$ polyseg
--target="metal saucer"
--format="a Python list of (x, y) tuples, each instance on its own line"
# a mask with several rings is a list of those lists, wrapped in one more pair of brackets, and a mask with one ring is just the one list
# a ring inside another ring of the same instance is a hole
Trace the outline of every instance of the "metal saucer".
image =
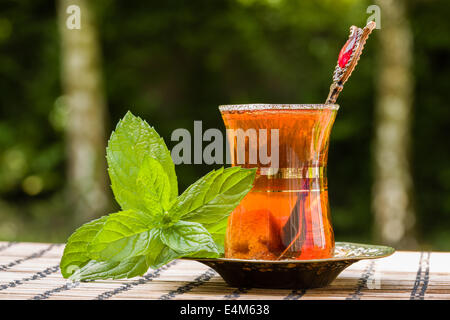
[(210, 267), (220, 274), (228, 285), (234, 287), (286, 289), (303, 289), (324, 287), (330, 284), (345, 268), (358, 261), (365, 259), (374, 259), (386, 257), (394, 253), (395, 249), (391, 247), (374, 245), (343, 242), (336, 242), (334, 256), (326, 259), (304, 260), (281, 260), (277, 261), (269, 260), (252, 260), (220, 258), (183, 258), (185, 259), (198, 261)]

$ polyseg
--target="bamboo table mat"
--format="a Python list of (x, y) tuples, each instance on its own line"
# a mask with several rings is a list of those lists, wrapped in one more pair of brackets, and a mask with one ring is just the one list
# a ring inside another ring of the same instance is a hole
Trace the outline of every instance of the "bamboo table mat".
[(0, 299), (30, 299), (34, 300), (49, 299), (153, 299), (168, 300), (172, 299), (245, 300), (254, 299), (277, 300), (318, 299), (347, 299), (351, 300), (368, 299), (450, 299), (450, 252), (422, 252), (400, 251), (386, 258), (360, 261), (345, 269), (332, 284), (325, 288), (302, 290), (283, 290), (229, 287), (216, 272), (200, 263), (194, 261), (176, 260), (157, 270), (149, 270), (144, 276), (122, 280), (104, 280), (92, 282), (72, 282), (65, 279), (60, 275), (59, 262), (64, 248), (62, 244), (0, 242)]

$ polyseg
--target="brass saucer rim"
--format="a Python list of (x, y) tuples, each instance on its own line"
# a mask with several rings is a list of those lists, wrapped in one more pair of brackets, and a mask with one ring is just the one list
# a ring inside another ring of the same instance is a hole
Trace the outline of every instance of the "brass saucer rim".
[(387, 257), (391, 255), (396, 251), (393, 247), (381, 245), (363, 244), (359, 243), (347, 242), (336, 242), (335, 245), (337, 246), (348, 245), (357, 246), (363, 248), (379, 248), (382, 252), (381, 254), (369, 255), (360, 255), (362, 256), (352, 255), (319, 259), (299, 260), (290, 259), (278, 260), (268, 260), (248, 259), (244, 259), (226, 258), (222, 257), (218, 258), (206, 258), (184, 257), (181, 259), (187, 260), (204, 261), (208, 261), (238, 263), (268, 264), (305, 264), (326, 262), (343, 261), (355, 261), (370, 259), (376, 259), (383, 258)]

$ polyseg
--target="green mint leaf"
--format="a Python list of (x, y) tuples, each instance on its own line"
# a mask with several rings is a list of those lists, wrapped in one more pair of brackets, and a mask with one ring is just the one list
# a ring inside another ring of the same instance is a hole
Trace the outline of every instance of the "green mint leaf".
[[(63, 277), (76, 281), (85, 281), (105, 279), (111, 279), (130, 278), (143, 275), (149, 268), (156, 269), (166, 264), (175, 259), (182, 257), (183, 255), (167, 247), (162, 241), (160, 236), (161, 232), (159, 229), (155, 228), (144, 232), (149, 232), (149, 240), (140, 243), (148, 242), (143, 246), (136, 245), (136, 241), (130, 238), (122, 243), (126, 245), (116, 253), (111, 247), (102, 254), (111, 254), (111, 258), (107, 260), (102, 261), (90, 259), (87, 254), (87, 249), (84, 250), (86, 253), (83, 260), (83, 264), (72, 265), (70, 274), (66, 273)], [(113, 214), (108, 217), (114, 216), (114, 218), (118, 218), (119, 214)], [(105, 227), (108, 229), (112, 224)]]
[(90, 259), (89, 257), (87, 248), (90, 242), (102, 228), (107, 219), (107, 216), (94, 220), (79, 227), (69, 238), (65, 247), (63, 255), (60, 264), (60, 269), (64, 278), (68, 277), (78, 269), (81, 268), (88, 263)]
[(157, 160), (167, 175), (170, 186), (170, 200), (175, 199), (178, 194), (178, 188), (174, 165), (169, 151), (163, 140), (153, 128), (140, 118), (135, 116), (128, 112), (125, 116), (118, 124), (111, 136), (108, 143), (107, 152), (108, 169), (111, 181), (112, 188), (117, 201), (121, 206), (123, 210), (133, 209), (144, 210), (141, 197), (137, 191), (137, 180), (143, 164), (149, 157)]
[(213, 236), (216, 242), (219, 246), (223, 245), (223, 239), (226, 228), (227, 218), (232, 211), (252, 188), (256, 172), (256, 169), (245, 169), (238, 167), (233, 167), (225, 169), (222, 168), (216, 171), (211, 172), (200, 179), (192, 185), (178, 198), (169, 211), (169, 215), (180, 219), (184, 221), (196, 222), (202, 224)]
[(175, 259), (179, 258), (183, 256), (183, 254), (177, 252), (168, 247), (161, 239), (161, 230), (158, 229), (158, 236), (154, 238), (153, 242), (151, 244), (150, 249), (147, 255), (146, 260), (150, 268), (156, 269), (166, 264)]
[(216, 222), (211, 223), (207, 224), (206, 223), (202, 224), (208, 231), (211, 235), (214, 242), (215, 242), (220, 254), (224, 254), (224, 248), (225, 236), (228, 223), (228, 217), (226, 217)]
[(125, 259), (121, 261), (98, 261), (92, 260), (82, 267), (74, 272), (70, 277), (71, 280), (76, 281), (86, 281), (104, 279), (115, 279), (130, 278), (143, 275), (148, 269), (148, 265), (146, 260), (146, 256), (141, 255)]
[(181, 254), (184, 256), (190, 256), (200, 254), (204, 257), (215, 257), (219, 256), (219, 251), (208, 231), (199, 223), (183, 221), (178, 221), (170, 227), (162, 229), (161, 234), (161, 241), (165, 244), (172, 250)]
[(170, 205), (171, 188), (168, 176), (159, 162), (153, 158), (147, 157), (143, 162), (136, 179), (136, 183), (137, 193), (141, 198), (147, 211), (158, 213), (168, 209)]
[(148, 250), (152, 247), (152, 242), (155, 236), (156, 229), (152, 229), (152, 219), (147, 215), (141, 212), (129, 210), (109, 215), (106, 221), (87, 247), (88, 254), (91, 259), (100, 261), (107, 260), (120, 261), (134, 256), (145, 255)]
[[(157, 269), (175, 259), (182, 257), (182, 255), (172, 250), (165, 245), (159, 246), (155, 243), (151, 243), (151, 252), (147, 255), (141, 255), (132, 257), (119, 261), (110, 260), (104, 261), (99, 261), (91, 260), (81, 268), (75, 271), (70, 277), (71, 280), (76, 281), (88, 281), (97, 280), (116, 279), (131, 278), (144, 275), (148, 271), (149, 267), (153, 269)], [(157, 236), (155, 239), (162, 243), (160, 239)]]

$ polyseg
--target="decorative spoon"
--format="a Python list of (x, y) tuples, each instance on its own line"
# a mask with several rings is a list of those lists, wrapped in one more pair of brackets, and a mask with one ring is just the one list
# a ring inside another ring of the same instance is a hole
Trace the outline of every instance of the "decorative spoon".
[[(375, 21), (370, 21), (363, 29), (351, 25), (349, 38), (340, 51), (336, 67), (333, 76), (333, 83), (331, 84), (329, 94), (326, 100), (325, 104), (334, 104), (344, 85), (350, 76), (357, 64), (367, 39), (370, 34), (376, 26)], [(299, 193), (297, 199), (296, 204), (293, 209), (288, 220), (281, 230), (281, 238), (282, 242), (286, 247), (280, 255), (277, 260), (289, 258), (295, 253), (299, 252), (306, 238), (306, 230), (305, 203), (307, 196), (305, 193)]]

